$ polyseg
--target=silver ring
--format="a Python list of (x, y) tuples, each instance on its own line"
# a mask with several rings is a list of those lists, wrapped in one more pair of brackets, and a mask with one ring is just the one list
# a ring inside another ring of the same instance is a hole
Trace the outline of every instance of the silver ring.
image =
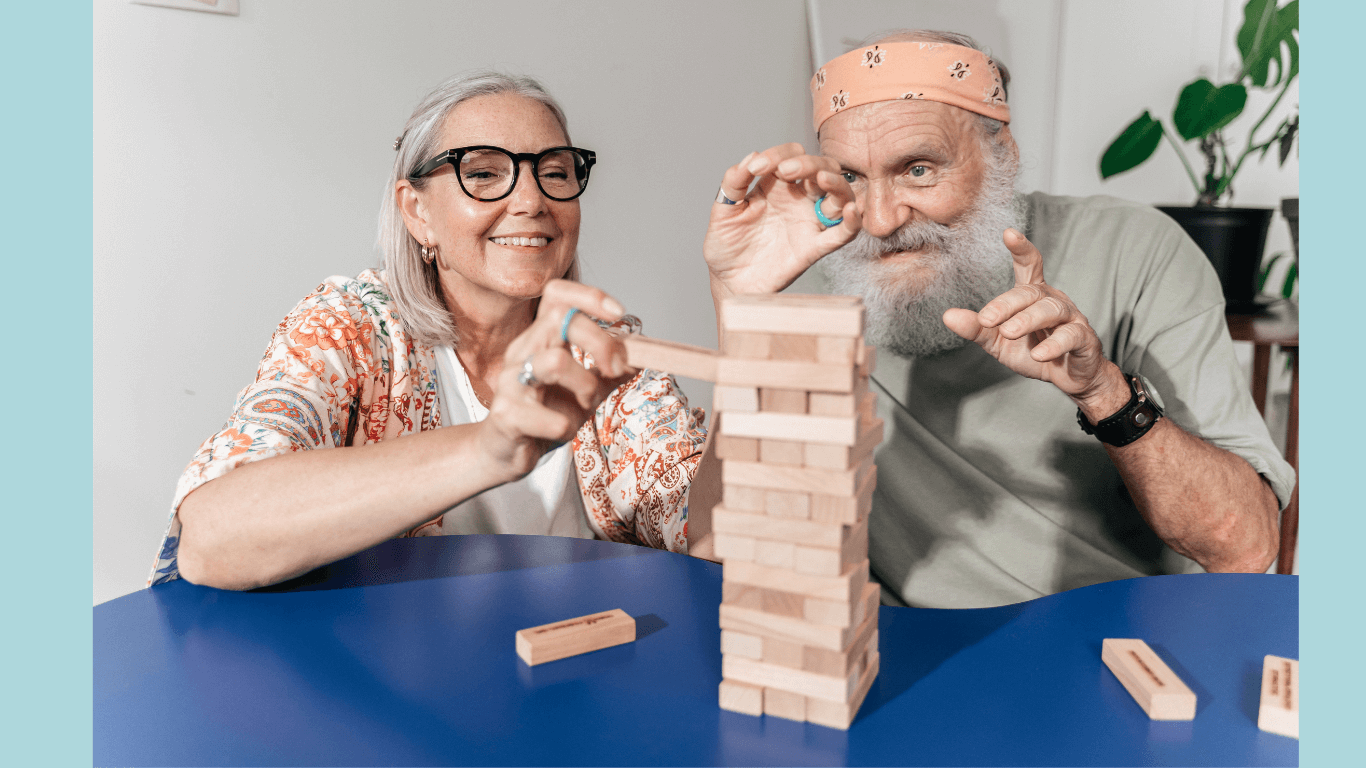
[(540, 385), (539, 380), (535, 377), (533, 367), (533, 356), (529, 356), (524, 362), (521, 370), (518, 375), (518, 383), (524, 386), (536, 387)]
[(737, 205), (745, 200), (744, 199), (738, 200), (732, 200), (725, 195), (722, 188), (718, 188), (718, 192), (714, 202), (727, 205)]

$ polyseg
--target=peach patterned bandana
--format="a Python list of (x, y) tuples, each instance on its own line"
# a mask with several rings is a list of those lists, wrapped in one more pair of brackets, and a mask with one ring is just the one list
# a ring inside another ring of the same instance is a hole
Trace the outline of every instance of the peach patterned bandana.
[(890, 42), (854, 50), (833, 59), (815, 73), (810, 84), (813, 99), (814, 123), (817, 132), (826, 119), (843, 110), (869, 103), (905, 99), (921, 99), (942, 102), (1007, 123), (1010, 119), (1001, 77), (993, 61), (981, 52), (968, 47), (936, 42)]

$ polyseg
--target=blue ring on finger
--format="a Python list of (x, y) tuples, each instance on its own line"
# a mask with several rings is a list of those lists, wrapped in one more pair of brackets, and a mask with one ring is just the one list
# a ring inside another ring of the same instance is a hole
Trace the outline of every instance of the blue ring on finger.
[(824, 195), (815, 202), (815, 211), (818, 221), (822, 226), (827, 228), (837, 226), (842, 223), (843, 217), (836, 219), (831, 219), (824, 215), (821, 209), (821, 205), (828, 195)]
[(568, 343), (567, 334), (570, 323), (573, 317), (581, 311), (577, 308), (570, 308), (563, 319), (560, 332), (562, 343)]

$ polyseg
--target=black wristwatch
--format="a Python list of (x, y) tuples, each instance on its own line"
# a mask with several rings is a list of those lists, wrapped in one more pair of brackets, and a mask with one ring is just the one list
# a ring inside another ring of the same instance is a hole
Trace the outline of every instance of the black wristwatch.
[(1101, 442), (1116, 446), (1123, 446), (1135, 441), (1147, 433), (1163, 415), (1162, 409), (1151, 397), (1145, 389), (1143, 382), (1137, 375), (1125, 374), (1131, 388), (1131, 399), (1119, 412), (1093, 425), (1087, 420), (1079, 407), (1077, 414), (1077, 421), (1085, 433), (1097, 437)]

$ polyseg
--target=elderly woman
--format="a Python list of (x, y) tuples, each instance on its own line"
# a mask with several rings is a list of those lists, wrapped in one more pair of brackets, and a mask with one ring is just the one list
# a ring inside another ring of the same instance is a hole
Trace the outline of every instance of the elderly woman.
[(596, 155), (571, 145), (564, 113), (535, 80), (487, 72), (449, 79), (422, 101), (403, 128), (380, 219), (384, 270), (327, 279), (279, 324), (252, 383), (241, 392), (227, 424), (203, 443), (180, 479), (151, 583), (182, 577), (196, 583), (239, 590), (278, 582), (398, 536), (479, 533), (539, 534), (606, 539), (686, 552), (688, 492), (706, 442), (701, 410), (690, 411), (672, 376), (629, 369), (619, 333), (639, 326), (610, 295), (576, 282), (580, 204)]

